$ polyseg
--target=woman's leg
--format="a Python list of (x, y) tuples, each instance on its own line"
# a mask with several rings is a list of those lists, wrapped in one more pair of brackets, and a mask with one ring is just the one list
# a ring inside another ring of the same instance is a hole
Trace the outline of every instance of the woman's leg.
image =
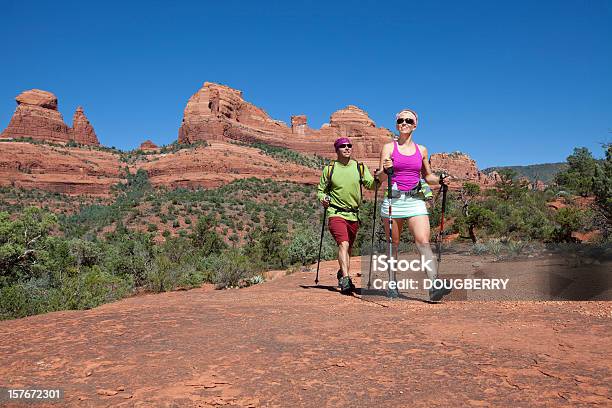
[[(394, 259), (398, 259), (398, 255), (401, 232), (403, 228), (406, 219), (402, 218), (394, 218), (393, 221), (392, 235), (393, 255)], [(389, 222), (388, 218), (382, 218), (382, 223), (384, 227), (385, 231), (385, 236), (388, 240), (389, 232)]]
[(430, 266), (426, 271), (428, 278), (433, 280), (437, 278), (438, 266), (429, 242), (430, 234), (430, 230), (429, 217), (426, 215), (421, 215), (417, 216), (411, 217), (408, 220), (408, 225), (410, 233), (412, 234), (415, 240), (415, 244), (425, 264)]
[[(393, 259), (399, 260), (399, 247), (401, 232), (402, 231), (405, 219), (397, 218), (393, 219), (392, 236), (392, 249)], [(389, 281), (397, 282), (396, 270), (390, 267), (389, 272)], [(388, 218), (383, 218), (383, 224), (385, 228), (386, 236), (388, 240), (389, 234), (389, 223)]]

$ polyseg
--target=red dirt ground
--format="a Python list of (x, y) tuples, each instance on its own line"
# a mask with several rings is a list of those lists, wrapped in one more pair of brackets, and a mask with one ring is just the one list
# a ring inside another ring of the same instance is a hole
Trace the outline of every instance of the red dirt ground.
[(612, 302), (481, 302), (451, 301), (440, 304), (406, 301), (366, 300), (341, 295), (330, 287), (335, 283), (336, 262), (322, 263), (322, 288), (312, 288), (314, 274), (299, 272), (245, 289), (215, 291), (208, 288), (134, 297), (86, 311), (57, 312), (16, 320), (0, 322), (0, 386), (16, 388), (27, 386), (64, 388), (65, 400), (53, 406), (88, 407), (331, 406), (441, 406), (448, 407), (611, 406)]

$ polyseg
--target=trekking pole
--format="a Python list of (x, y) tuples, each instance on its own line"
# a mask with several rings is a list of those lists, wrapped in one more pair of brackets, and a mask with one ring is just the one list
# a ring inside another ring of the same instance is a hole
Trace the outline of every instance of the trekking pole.
[(388, 205), (389, 218), (388, 223), (389, 221), (389, 233), (388, 237), (389, 255), (389, 272), (390, 282), (391, 280), (395, 281), (395, 277), (391, 269), (391, 259), (393, 258), (392, 241), (392, 228), (393, 224), (392, 213), (392, 176), (394, 172), (394, 167), (389, 167), (386, 171), (388, 177), (388, 181), (387, 192), (389, 207)]
[[(372, 266), (374, 251), (374, 241), (376, 221), (377, 205), (377, 197), (379, 185), (378, 179), (375, 179), (375, 197), (374, 204), (373, 219), (373, 223), (371, 239), (371, 249), (369, 269), (368, 277), (368, 281), (367, 288), (370, 289), (371, 287), (371, 278)], [(376, 172), (379, 170), (377, 168)]]
[(317, 271), (316, 272), (315, 284), (318, 285), (319, 279), (319, 272), (321, 256), (322, 247), (324, 234), (325, 227), (325, 223), (327, 212), (327, 207), (325, 207), (323, 215), (321, 233), (320, 239), (320, 243), (318, 255)]
[(448, 186), (444, 182), (445, 175), (443, 173), (440, 178), (442, 197), (442, 206), (441, 213), (440, 230), (438, 236), (437, 248), (438, 256), (437, 261), (440, 262), (441, 260), (442, 243), (443, 237), (444, 225), (444, 221), (446, 205), (446, 201)]

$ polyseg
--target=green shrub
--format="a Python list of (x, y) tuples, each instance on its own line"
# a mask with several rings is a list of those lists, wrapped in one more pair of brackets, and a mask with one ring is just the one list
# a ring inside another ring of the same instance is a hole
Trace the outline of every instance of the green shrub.
[(553, 233), (553, 237), (556, 242), (569, 242), (573, 241), (571, 233), (575, 231), (581, 230), (586, 220), (586, 213), (582, 210), (570, 207), (564, 207), (566, 208), (561, 208), (555, 213), (554, 220), (557, 224)]
[(200, 217), (193, 229), (193, 233), (191, 235), (191, 239), (194, 247), (202, 251), (206, 256), (220, 252), (227, 247), (221, 237), (216, 233), (212, 219), (207, 217)]
[(154, 261), (154, 246), (150, 236), (140, 233), (129, 231), (110, 235), (105, 245), (105, 256), (103, 261), (104, 269), (110, 271), (120, 276), (132, 279), (136, 286), (142, 286), (146, 280), (147, 273)]
[[(287, 248), (288, 262), (291, 264), (309, 265), (317, 262), (320, 239), (320, 233), (310, 226), (306, 225), (301, 225), (296, 227), (294, 234)], [(334, 259), (337, 248), (329, 237), (327, 233), (322, 246), (321, 259)]]
[(241, 282), (254, 276), (256, 272), (253, 268), (252, 263), (247, 256), (243, 255), (238, 250), (232, 249), (221, 253), (212, 255), (206, 258), (203, 265), (204, 269), (213, 275), (213, 281), (218, 289), (233, 287), (238, 287)]
[(36, 305), (31, 303), (29, 294), (25, 288), (20, 284), (13, 284), (9, 286), (0, 287), (0, 320), (15, 318), (19, 318), (39, 313), (39, 311), (36, 307)]
[(0, 212), (0, 286), (14, 283), (19, 280), (27, 280), (41, 273), (41, 263), (44, 263), (48, 255), (46, 244), (51, 229), (57, 225), (57, 219), (54, 215), (35, 207), (28, 207), (16, 220), (11, 221), (9, 214), (5, 212)]
[(129, 277), (123, 278), (113, 275), (97, 266), (95, 266), (90, 269), (76, 276), (68, 277), (63, 283), (59, 291), (55, 291), (56, 296), (52, 297), (50, 301), (50, 306), (53, 310), (72, 309), (76, 310), (81, 309), (89, 309), (124, 297), (128, 295), (132, 287), (132, 283)]
[(154, 292), (161, 292), (174, 289), (178, 282), (181, 272), (180, 265), (171, 262), (166, 256), (162, 255), (156, 257), (150, 268), (147, 270), (147, 287)]

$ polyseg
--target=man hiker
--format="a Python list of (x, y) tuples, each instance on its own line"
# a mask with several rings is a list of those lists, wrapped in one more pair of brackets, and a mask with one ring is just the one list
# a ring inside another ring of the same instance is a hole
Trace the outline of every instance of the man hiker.
[[(358, 210), (362, 200), (361, 186), (371, 190), (375, 188), (375, 180), (366, 165), (351, 159), (352, 149), (352, 144), (349, 138), (343, 137), (334, 141), (334, 147), (337, 155), (337, 159), (324, 167), (317, 190), (317, 196), (329, 216), (328, 227), (338, 246), (338, 260), (340, 268), (337, 274), (338, 284), (342, 293), (348, 294), (355, 288), (350, 277), (350, 255), (354, 241), (357, 235), (359, 224)], [(380, 172), (376, 172), (377, 179)]]

